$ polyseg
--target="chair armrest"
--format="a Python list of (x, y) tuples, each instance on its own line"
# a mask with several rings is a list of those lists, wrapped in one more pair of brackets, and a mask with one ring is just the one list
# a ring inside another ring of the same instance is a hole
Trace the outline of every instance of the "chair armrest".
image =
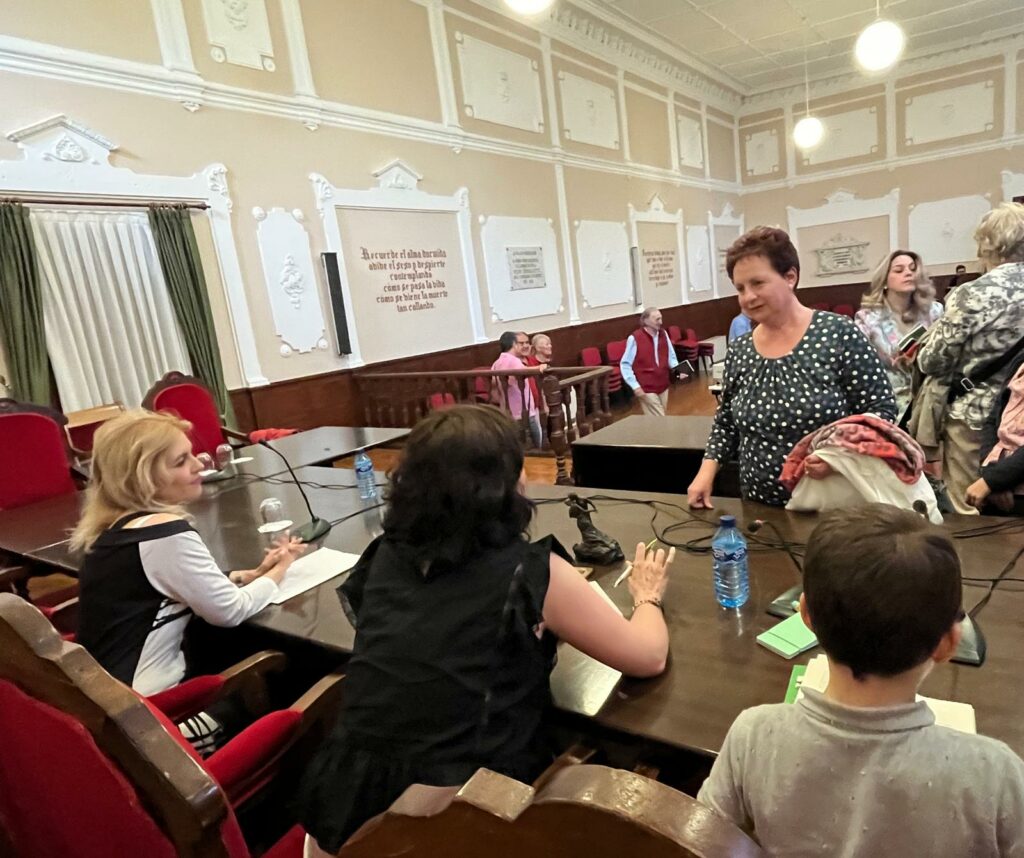
[(568, 767), (585, 763), (596, 753), (595, 749), (577, 742), (561, 754), (539, 775), (532, 785), (535, 790), (539, 791), (561, 770)]
[(270, 673), (280, 671), (287, 665), (287, 659), (281, 652), (264, 651), (253, 655), (220, 674), (196, 677), (148, 698), (149, 702), (175, 723), (196, 715), (218, 700), (237, 693), (250, 717), (258, 717), (266, 713), (269, 707), (265, 676)]
[(267, 691), (266, 678), (269, 674), (282, 672), (287, 667), (287, 657), (279, 651), (264, 650), (251, 656), (219, 674), (224, 684), (222, 695), (238, 695), (250, 715), (255, 716), (261, 715), (269, 710), (269, 697)]

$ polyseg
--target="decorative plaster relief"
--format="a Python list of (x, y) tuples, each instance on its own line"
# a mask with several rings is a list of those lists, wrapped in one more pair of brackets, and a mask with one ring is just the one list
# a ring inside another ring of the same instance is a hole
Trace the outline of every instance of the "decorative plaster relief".
[(109, 166), (110, 153), (117, 150), (117, 145), (101, 135), (85, 126), (71, 120), (61, 114), (6, 134), (7, 139), (17, 144), (22, 151), (25, 161), (58, 161), (66, 163)]
[(559, 312), (562, 305), (562, 287), (556, 238), (552, 221), (542, 218), (496, 216), (481, 217), (481, 240), (487, 277), (487, 285), (492, 323), (551, 315)]
[(995, 93), (993, 80), (985, 80), (969, 84), (908, 97), (905, 98), (905, 144), (911, 146), (991, 131), (995, 121)]
[(694, 293), (710, 292), (712, 288), (712, 270), (710, 252), (709, 228), (705, 226), (688, 226), (686, 230), (687, 256), (687, 264), (689, 275), (689, 292)]
[(801, 156), (803, 165), (816, 165), (854, 158), (863, 157), (878, 153), (879, 144), (877, 106), (863, 108), (829, 115), (822, 117), (826, 129), (824, 138), (818, 147)]
[(677, 114), (677, 120), (680, 166), (703, 169), (704, 165), (704, 152), (702, 128), (701, 120), (687, 114)]
[(459, 68), (462, 86), (464, 110), (467, 116), (533, 132), (542, 132), (544, 127), (540, 77), (538, 63), (527, 56), (502, 48), (458, 31), (455, 36), (459, 60)]
[[(666, 211), (664, 202), (656, 192), (649, 201), (647, 210), (638, 210), (630, 203), (628, 207), (631, 230), (632, 246), (638, 249), (640, 271), (641, 303), (646, 303), (642, 293), (649, 292), (657, 293), (658, 283), (652, 283), (652, 279), (664, 281), (663, 286), (675, 281), (678, 291), (678, 302), (687, 303), (687, 280), (685, 254), (685, 239), (683, 229), (683, 210), (678, 208), (675, 212)], [(652, 253), (641, 239), (640, 224), (666, 224), (674, 227), (676, 242), (671, 254), (663, 247), (654, 248)], [(676, 302), (677, 295), (673, 293), (668, 300), (657, 299), (667, 306)]]
[(983, 215), (991, 209), (990, 201), (981, 195), (970, 195), (922, 203), (911, 207), (908, 218), (909, 224), (909, 246), (920, 254), (926, 265), (955, 263), (976, 259), (977, 247), (973, 237), (974, 231)]
[(899, 188), (882, 197), (869, 199), (859, 199), (850, 191), (839, 189), (826, 197), (825, 205), (802, 210), (787, 205), (788, 233), (799, 251), (799, 230), (806, 227), (817, 226), (878, 217), (887, 217), (889, 235), (888, 248), (883, 248), (883, 253), (889, 253), (891, 248), (899, 247), (898, 236)]
[(558, 77), (561, 95), (563, 135), (568, 140), (615, 150), (620, 148), (620, 137), (616, 93), (614, 89), (591, 80), (566, 72), (559, 72)]
[(576, 246), (581, 278), (581, 290), (584, 305), (588, 307), (598, 307), (616, 304), (632, 303), (634, 299), (633, 291), (629, 240), (625, 224), (620, 222), (584, 220), (575, 222), (576, 230)]
[(745, 170), (745, 176), (753, 176), (770, 175), (779, 171), (780, 165), (779, 141), (777, 129), (772, 128), (744, 134)]
[(814, 249), (818, 262), (817, 277), (842, 275), (866, 272), (869, 267), (865, 259), (865, 252), (870, 242), (863, 241), (838, 233), (833, 236), (822, 246)]
[(287, 350), (281, 348), (281, 354), (288, 355), (294, 351), (306, 353), (327, 344), (324, 338), (325, 326), (308, 236), (303, 224), (303, 213), (297, 209), (290, 213), (278, 206), (268, 211), (258, 207), (253, 209), (253, 215), (257, 221), (257, 235), (267, 291), (276, 331)]
[(203, 15), (212, 56), (216, 62), (223, 62), (272, 72), (276, 68), (273, 58), (273, 48), (266, 9), (265, 0), (202, 0)]

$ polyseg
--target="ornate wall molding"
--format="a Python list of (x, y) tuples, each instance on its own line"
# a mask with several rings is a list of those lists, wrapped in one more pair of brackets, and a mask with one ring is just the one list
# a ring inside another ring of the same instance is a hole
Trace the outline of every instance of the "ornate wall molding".
[(559, 272), (559, 256), (553, 221), (549, 219), (500, 216), (481, 216), (479, 220), (492, 322), (501, 322), (553, 315), (564, 311), (562, 282)]
[(833, 224), (878, 217), (888, 217), (889, 247), (885, 251), (899, 246), (898, 234), (899, 218), (899, 189), (895, 188), (883, 197), (868, 199), (859, 199), (850, 191), (840, 189), (827, 196), (824, 204), (813, 208), (803, 209), (787, 206), (788, 231), (795, 246), (800, 250), (799, 230), (807, 227)]
[[(880, 145), (878, 129), (878, 106), (871, 106), (857, 109), (828, 114), (821, 117), (826, 127), (826, 133), (821, 143), (809, 152), (797, 154), (804, 166), (815, 166), (852, 158), (864, 157), (878, 153)], [(886, 117), (888, 121), (895, 121), (890, 117)]]
[(908, 220), (908, 245), (920, 254), (926, 265), (959, 263), (976, 258), (977, 248), (973, 235), (980, 219), (992, 207), (989, 199), (982, 195), (970, 195), (921, 203), (909, 207)]
[(558, 72), (558, 80), (561, 97), (562, 119), (561, 124), (563, 137), (567, 140), (614, 150), (621, 149), (619, 121), (619, 110), (616, 90), (593, 80), (567, 72)]
[(325, 326), (317, 279), (303, 214), (299, 208), (289, 212), (279, 206), (266, 210), (257, 206), (252, 213), (257, 222), (257, 236), (269, 302), (277, 334), (282, 341), (280, 352), (285, 358), (294, 352), (307, 353), (315, 349), (326, 350), (329, 346), (324, 336)]
[(713, 251), (712, 264), (712, 275), (715, 297), (721, 297), (729, 293), (731, 285), (725, 266), (725, 255), (728, 248), (744, 231), (745, 218), (743, 214), (737, 215), (731, 203), (726, 203), (720, 215), (715, 215), (708, 210), (708, 228), (711, 247)]
[(581, 278), (581, 291), (584, 306), (593, 308), (619, 304), (634, 303), (628, 236), (625, 223), (612, 221), (574, 220), (576, 252)]
[(1018, 173), (1007, 170), (1003, 170), (1001, 174), (1003, 197), (1003, 201), (1011, 201), (1016, 196), (1024, 196), (1024, 173)]
[(354, 309), (349, 329), (352, 352), (344, 361), (350, 369), (364, 364), (358, 328), (360, 321), (356, 315), (337, 211), (338, 207), (409, 212), (445, 212), (455, 214), (457, 223), (471, 327), (475, 342), (488, 342), (484, 329), (472, 231), (468, 188), (459, 188), (450, 196), (431, 194), (418, 189), (422, 176), (413, 168), (398, 158), (373, 172), (377, 185), (367, 190), (338, 188), (321, 174), (313, 173), (309, 176), (316, 205), (324, 225), (326, 250), (338, 253), (340, 279), (345, 305)]
[[(643, 249), (640, 238), (640, 225), (646, 223), (656, 223), (674, 225), (676, 235), (676, 254), (675, 263), (677, 267), (680, 284), (680, 292), (677, 303), (688, 303), (690, 299), (688, 293), (688, 279), (686, 261), (686, 248), (683, 213), (681, 208), (673, 212), (666, 211), (662, 198), (656, 193), (649, 200), (647, 210), (638, 210), (630, 203), (628, 207), (632, 244), (643, 256)], [(636, 298), (642, 299), (642, 287)], [(638, 309), (643, 301), (639, 300), (637, 304)], [(643, 276), (643, 264), (639, 275)]]
[[(235, 349), (244, 383), (251, 388), (269, 384), (262, 372), (231, 223), (231, 204), (224, 164), (213, 164), (188, 177), (142, 174), (110, 165), (109, 154), (117, 148), (102, 135), (64, 116), (56, 116), (43, 122), (11, 131), (7, 136), (22, 148), (23, 158), (18, 161), (0, 161), (0, 198), (6, 193), (128, 200), (138, 200), (141, 207), (153, 199), (207, 203), (215, 249), (225, 290)], [(64, 154), (63, 159), (55, 153), (58, 145)], [(86, 155), (78, 159), (79, 151)]]
[(996, 112), (994, 82), (990, 79), (923, 93), (901, 96), (904, 104), (905, 136), (903, 142), (905, 146), (915, 146), (975, 134), (981, 134), (993, 130)]
[(679, 164), (684, 167), (699, 169), (704, 169), (705, 163), (704, 123), (698, 118), (686, 113), (676, 112), (676, 125), (678, 138)]
[(265, 0), (202, 0), (203, 16), (212, 58), (217, 62), (227, 62), (236, 65), (273, 72), (276, 68)]
[(714, 297), (712, 290), (712, 264), (710, 250), (710, 233), (708, 225), (686, 226), (686, 236), (688, 279), (688, 291), (693, 301), (695, 294), (700, 296), (695, 300), (708, 300)]
[(467, 116), (523, 130), (540, 133), (545, 127), (539, 65), (536, 60), (458, 31), (455, 35), (463, 97), (463, 110)]
[(838, 233), (814, 250), (817, 257), (817, 276), (821, 277), (850, 275), (867, 272), (870, 266), (865, 258), (866, 249), (871, 243)]

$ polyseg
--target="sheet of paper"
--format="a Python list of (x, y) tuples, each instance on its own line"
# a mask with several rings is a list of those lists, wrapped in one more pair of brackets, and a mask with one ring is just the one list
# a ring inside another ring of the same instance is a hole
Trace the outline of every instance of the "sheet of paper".
[[(556, 706), (592, 716), (597, 714), (614, 691), (622, 677), (622, 673), (596, 660), (564, 642), (559, 646), (557, 663), (551, 678), (552, 695)], [(617, 607), (597, 581), (589, 581), (590, 586), (618, 611)]]
[[(975, 711), (973, 706), (965, 703), (935, 699), (917, 695), (917, 700), (925, 702), (934, 714), (938, 725), (973, 734), (977, 732)], [(810, 688), (823, 693), (828, 684), (829, 674), (827, 658), (823, 655), (817, 655), (809, 662), (801, 684), (801, 688)]]
[(300, 558), (289, 567), (280, 585), (277, 596), (272, 600), (274, 604), (280, 604), (351, 569), (359, 559), (359, 555), (350, 554), (327, 548), (322, 548)]

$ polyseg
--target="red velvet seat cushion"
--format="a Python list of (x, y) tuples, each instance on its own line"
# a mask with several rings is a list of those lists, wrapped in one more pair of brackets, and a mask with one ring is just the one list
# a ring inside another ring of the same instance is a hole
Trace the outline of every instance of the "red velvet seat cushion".
[(219, 675), (197, 677), (149, 697), (148, 701), (176, 724), (202, 711), (219, 698), (225, 682)]
[(185, 383), (172, 386), (160, 391), (153, 400), (154, 410), (171, 412), (190, 422), (192, 426), (190, 437), (193, 443), (193, 453), (197, 455), (202, 452), (214, 455), (217, 447), (226, 442), (221, 426), (220, 418), (213, 400), (208, 392), (198, 385)]
[(276, 772), (269, 764), (278, 759), (299, 726), (302, 719), (301, 713), (293, 710), (278, 710), (259, 719), (244, 730), (204, 761), (204, 766), (236, 804), (241, 803), (272, 778)]
[(28, 413), (0, 414), (0, 509), (7, 509), (25, 505), (76, 490), (69, 466), (62, 429), (57, 423), (42, 414)]
[(597, 347), (587, 347), (581, 350), (581, 361), (583, 366), (600, 366), (602, 363), (600, 352)]

